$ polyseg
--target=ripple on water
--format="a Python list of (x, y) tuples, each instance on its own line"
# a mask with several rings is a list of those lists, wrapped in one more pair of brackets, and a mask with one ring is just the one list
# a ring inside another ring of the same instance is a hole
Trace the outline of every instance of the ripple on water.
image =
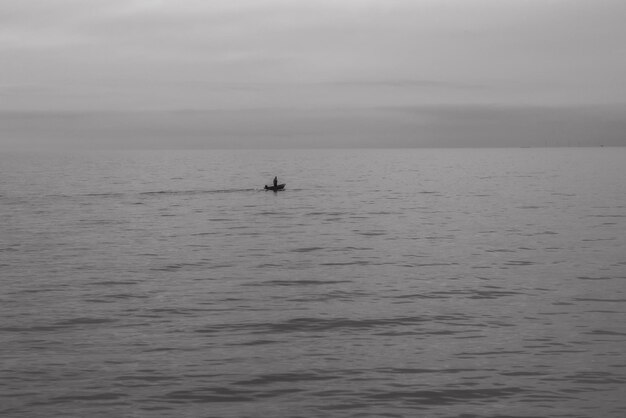
[[(36, 158), (1, 158), (0, 265), (0, 336), (1, 344), (0, 415), (11, 417), (112, 416), (315, 417), (620, 418), (626, 416), (626, 371), (624, 315), (625, 214), (624, 149), (577, 150), (424, 150), (240, 151), (146, 152)], [(272, 170), (283, 170), (297, 188), (275, 195), (249, 188)]]

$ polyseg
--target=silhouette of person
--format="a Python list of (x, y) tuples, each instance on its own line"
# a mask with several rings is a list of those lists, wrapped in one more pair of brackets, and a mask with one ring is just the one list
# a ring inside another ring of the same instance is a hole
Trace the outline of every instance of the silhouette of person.
[(275, 176), (273, 180), (273, 186), (276, 187), (277, 187), (278, 183), (277, 176)]

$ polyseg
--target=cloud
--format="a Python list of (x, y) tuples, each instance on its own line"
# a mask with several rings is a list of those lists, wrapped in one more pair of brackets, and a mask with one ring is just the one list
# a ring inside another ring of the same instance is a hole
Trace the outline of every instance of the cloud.
[(350, 107), (452, 103), (554, 104), (626, 102), (626, 87), (621, 79), (626, 69), (626, 57), (622, 44), (626, 30), (620, 18), (626, 14), (626, 1), (605, 0), (601, 2), (489, 0), (346, 0), (342, 1), (246, 0), (160, 0), (0, 0), (2, 27), (0, 31), (0, 53), (3, 57), (0, 78), (8, 85), (30, 85), (38, 88), (24, 89), (13, 101), (0, 104), (1, 109), (142, 109), (287, 107)]

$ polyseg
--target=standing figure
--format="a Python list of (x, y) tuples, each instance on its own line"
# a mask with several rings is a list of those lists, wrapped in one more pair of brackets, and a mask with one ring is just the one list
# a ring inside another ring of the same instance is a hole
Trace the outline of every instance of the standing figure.
[(276, 188), (278, 184), (277, 176), (275, 176), (273, 180), (273, 186)]

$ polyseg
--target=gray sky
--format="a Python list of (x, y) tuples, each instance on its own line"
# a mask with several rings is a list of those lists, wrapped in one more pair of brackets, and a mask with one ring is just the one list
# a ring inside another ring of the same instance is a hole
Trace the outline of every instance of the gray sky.
[[(413, 133), (429, 120), (441, 120), (443, 112), (432, 118), (432, 109), (482, 109), (472, 126), (487, 118), (484, 109), (515, 109), (546, 108), (550, 109), (579, 108), (609, 109), (608, 118), (617, 124), (626, 103), (626, 0), (177, 0), (0, 0), (0, 117), (2, 138), (17, 141), (31, 125), (40, 125), (43, 133), (51, 116), (76, 112), (107, 115), (100, 122), (78, 123), (86, 133), (115, 125), (115, 112), (152, 112), (156, 119), (171, 118), (173, 128), (180, 125), (181, 112), (241, 111), (247, 128), (267, 125), (272, 118), (288, 117), (292, 127), (285, 135), (311, 133), (307, 124), (297, 125), (302, 116), (289, 116), (301, 112), (312, 112), (317, 118), (311, 126), (329, 121), (322, 116), (361, 110), (362, 118), (371, 119), (373, 109), (380, 109), (381, 126), (392, 128), (398, 116), (384, 119), (388, 109), (422, 109), (416, 126), (398, 135)], [(359, 123), (358, 116), (346, 117), (338, 124)], [(23, 123), (24, 116), (39, 118), (36, 124)], [(193, 129), (199, 132), (213, 124), (201, 123)], [(140, 132), (142, 117), (131, 123)], [(231, 117), (233, 126), (241, 125), (236, 117)]]

